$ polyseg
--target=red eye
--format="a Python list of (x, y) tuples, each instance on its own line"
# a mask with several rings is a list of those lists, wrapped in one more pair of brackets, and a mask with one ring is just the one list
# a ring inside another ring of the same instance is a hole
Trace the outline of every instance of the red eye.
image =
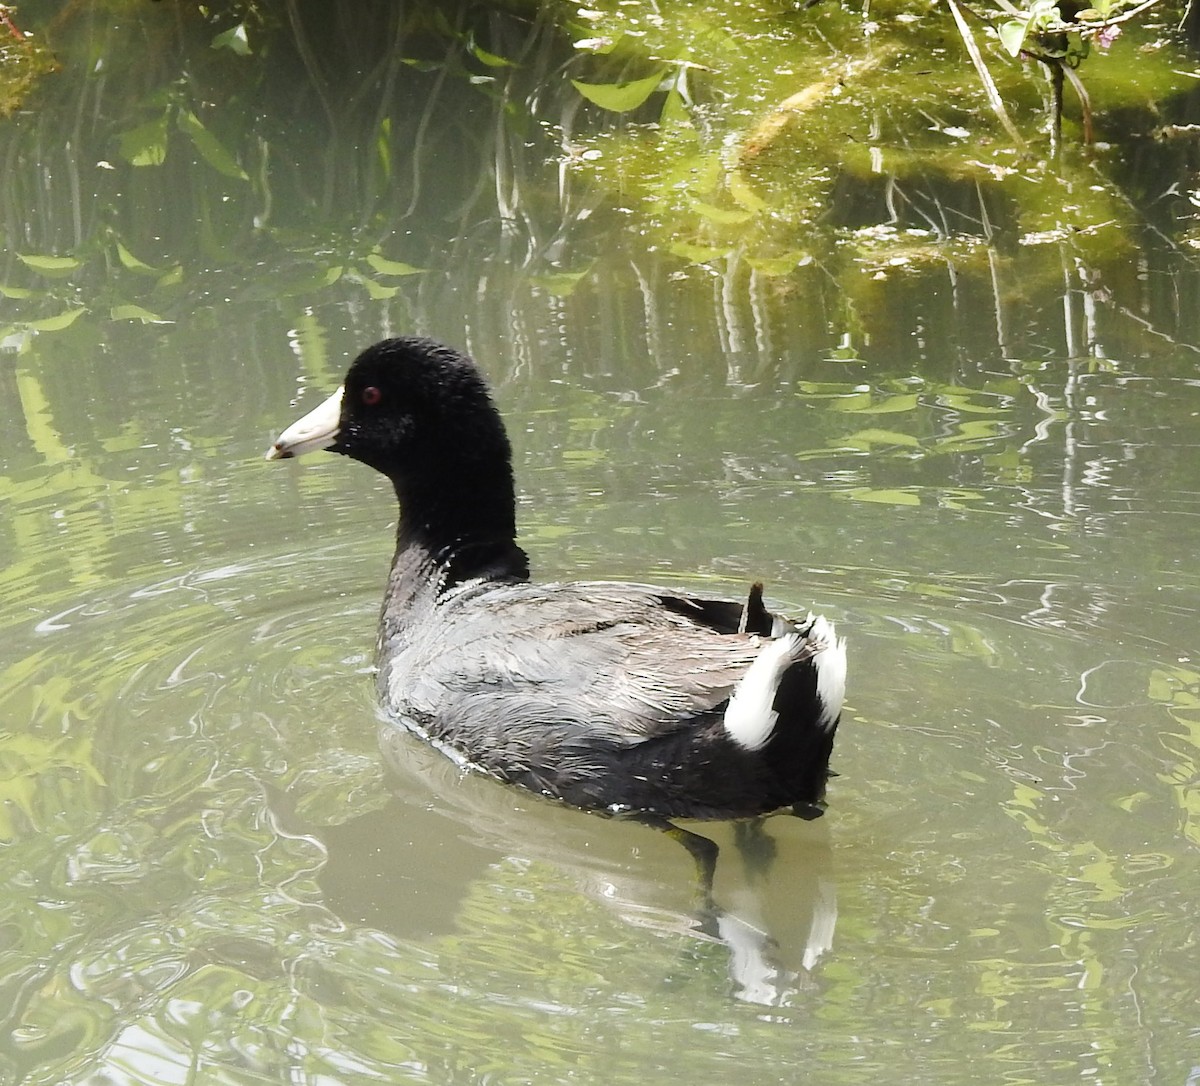
[(362, 403), (367, 406), (373, 406), (377, 405), (382, 401), (383, 397), (381, 390), (375, 386), (367, 386), (362, 390), (361, 397)]

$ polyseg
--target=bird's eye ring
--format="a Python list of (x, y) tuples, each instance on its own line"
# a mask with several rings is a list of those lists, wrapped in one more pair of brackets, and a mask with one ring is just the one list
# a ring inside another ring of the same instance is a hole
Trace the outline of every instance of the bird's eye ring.
[(361, 397), (362, 403), (367, 406), (373, 406), (377, 405), (382, 401), (383, 397), (381, 390), (375, 386), (367, 386), (362, 390)]

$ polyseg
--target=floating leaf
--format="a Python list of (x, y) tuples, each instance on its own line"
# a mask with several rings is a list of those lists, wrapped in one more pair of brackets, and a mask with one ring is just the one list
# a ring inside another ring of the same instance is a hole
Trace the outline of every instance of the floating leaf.
[(937, 451), (956, 451), (963, 446), (989, 443), (1004, 436), (1003, 422), (977, 419), (959, 422), (937, 438), (934, 446)]
[(143, 323), (172, 323), (154, 313), (134, 304), (125, 304), (112, 307), (110, 315), (113, 320), (137, 320)]
[(616, 112), (626, 112), (637, 108), (647, 101), (651, 94), (655, 92), (662, 83), (663, 73), (661, 72), (652, 76), (624, 83), (606, 84), (595, 84), (572, 80), (572, 84), (583, 97), (604, 109)]
[(1169, 665), (1151, 669), (1148, 682), (1148, 695), (1152, 701), (1191, 708), (1200, 706), (1200, 675), (1188, 669)]
[(964, 503), (984, 500), (984, 495), (978, 491), (972, 489), (958, 488), (940, 488), (937, 497), (939, 507), (954, 510), (963, 510), (971, 507)]
[(216, 49), (226, 48), (240, 56), (250, 56), (252, 51), (249, 45), (245, 24), (241, 23), (215, 36), (212, 41), (211, 48)]
[(31, 254), (17, 254), (19, 259), (32, 270), (51, 277), (62, 277), (82, 266), (82, 261), (74, 257)]
[(145, 263), (133, 255), (121, 242), (117, 240), (116, 245), (118, 257), (122, 265), (127, 269), (142, 275), (157, 276), (162, 274), (161, 269), (157, 269)]
[(869, 392), (869, 386), (857, 383), (822, 381), (809, 381), (801, 380), (794, 383), (795, 390), (806, 398), (813, 399), (850, 399), (860, 403)]
[(899, 432), (880, 429), (863, 429), (845, 438), (847, 444), (858, 447), (867, 448), (878, 444), (908, 447), (920, 447), (920, 442), (915, 436)]
[(472, 36), (468, 44), (469, 49), (479, 61), (489, 67), (497, 68), (508, 67), (517, 67), (514, 63), (503, 57), (485, 50), (477, 44)]
[(982, 660), (990, 660), (995, 658), (997, 654), (996, 648), (980, 630), (963, 623), (953, 623), (949, 625), (951, 635), (951, 650), (955, 656), (967, 656)]
[(881, 400), (859, 400), (838, 402), (831, 405), (834, 410), (857, 413), (882, 414), (906, 412), (917, 408), (919, 401), (918, 394), (896, 394), (887, 396)]
[(87, 311), (87, 307), (74, 307), (54, 316), (29, 322), (26, 327), (31, 330), (42, 332), (50, 332), (64, 329), (74, 323), (81, 315)]
[(605, 449), (592, 448), (588, 449), (567, 449), (562, 452), (562, 459), (566, 465), (591, 465), (605, 461), (608, 457), (608, 453)]
[(771, 257), (746, 257), (747, 262), (753, 269), (761, 274), (769, 276), (783, 275), (789, 273), (799, 266), (812, 264), (812, 256), (798, 250)]
[(918, 506), (922, 503), (919, 494), (907, 489), (880, 489), (863, 487), (850, 490), (846, 492), (846, 496), (854, 500), (902, 506)]
[(372, 300), (385, 300), (393, 297), (399, 292), (399, 287), (394, 285), (385, 285), (369, 278), (363, 277), (361, 281)]
[(279, 291), (282, 295), (289, 296), (305, 294), (331, 285), (340, 279), (344, 271), (344, 267), (340, 265), (335, 265), (321, 271), (317, 271), (307, 278), (299, 279), (292, 283), (285, 286)]
[(745, 208), (735, 209), (720, 208), (694, 198), (691, 202), (691, 207), (704, 218), (717, 224), (728, 225), (742, 224), (753, 218), (754, 212)]
[(248, 175), (240, 166), (234, 157), (191, 111), (184, 110), (179, 113), (177, 120), (178, 128), (188, 136), (203, 160), (223, 175), (237, 180), (248, 180)]
[(183, 274), (183, 270), (182, 265), (176, 265), (160, 277), (155, 284), (155, 289), (159, 288), (176, 285), (182, 282)]
[(380, 274), (392, 276), (405, 276), (422, 273), (425, 269), (403, 262), (390, 260), (375, 251), (366, 256), (366, 261), (374, 271)]
[(119, 138), (119, 154), (132, 165), (140, 167), (160, 165), (165, 159), (167, 151), (167, 113), (121, 134)]
[(8, 286), (0, 283), (0, 295), (12, 299), (26, 299), (38, 296), (36, 291), (26, 288)]
[(694, 264), (706, 264), (725, 256), (729, 250), (724, 247), (703, 246), (681, 241), (675, 241), (670, 244), (669, 248), (670, 252), (685, 259)]
[(977, 414), (998, 416), (1010, 414), (1007, 408), (993, 404), (982, 404), (973, 401), (983, 394), (975, 390), (946, 386), (937, 390), (936, 399), (939, 405), (951, 407), (957, 412), (971, 414)]
[(727, 186), (731, 197), (743, 207), (753, 212), (761, 211), (767, 207), (767, 202), (761, 197), (757, 193), (746, 179), (743, 171), (734, 169), (730, 172), (727, 178)]

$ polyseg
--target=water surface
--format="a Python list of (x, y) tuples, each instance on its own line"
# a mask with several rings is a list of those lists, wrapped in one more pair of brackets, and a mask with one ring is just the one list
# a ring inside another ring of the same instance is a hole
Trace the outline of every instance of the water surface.
[[(141, 299), (163, 324), (111, 315), (129, 265), (70, 281), (89, 313), (61, 327), (14, 329), (0, 358), (0, 875), (0, 1083), (667, 1082), (1192, 1082), (1200, 1072), (1195, 902), (1200, 891), (1200, 625), (1196, 618), (1200, 367), (1185, 325), (1139, 336), (1130, 308), (1066, 289), (1005, 336), (987, 283), (945, 266), (882, 282), (857, 344), (803, 286), (718, 276), (634, 245), (607, 220), (568, 237), (596, 266), (573, 290), (511, 258), (516, 233), (493, 212), (397, 219), (386, 253), (427, 271), (388, 280), (396, 292), (373, 299), (357, 283), (294, 279), (267, 242), (224, 249), (210, 215), (226, 178), (200, 155), (156, 169), (122, 162), (101, 127), (51, 160), (99, 181), (49, 189), (36, 218), (7, 216), (11, 247), (43, 249), (104, 217), (141, 259), (183, 279)], [(390, 489), (363, 467), (331, 456), (267, 465), (261, 455), (276, 432), (334, 387), (352, 355), (374, 337), (414, 329), (472, 349), (492, 378), (514, 442), (522, 538), (539, 576), (634, 578), (728, 595), (761, 578), (778, 606), (824, 611), (849, 638), (851, 677), (825, 819), (770, 818), (759, 832), (718, 824), (717, 930), (698, 927), (692, 863), (678, 845), (643, 827), (577, 813), (460, 771), (435, 752), (379, 724), (370, 673), (374, 628), (396, 517)], [(48, 132), (79, 121), (80, 101), (108, 101), (79, 67), (40, 110), (5, 124), (9, 160), (29, 192)], [(1142, 312), (1166, 312), (1196, 273), (1178, 253), (1156, 251)], [(422, 208), (462, 197), (438, 182), (475, 161), (463, 148), (423, 159)], [(283, 185), (270, 214), (320, 233), (330, 212)], [(556, 196), (554, 164), (520, 174), (531, 208)], [(1073, 335), (1083, 301), (1120, 356)], [(331, 172), (319, 116), (296, 138)], [(171, 41), (165, 5), (150, 5), (140, 30)], [(10, 261), (7, 281), (57, 292)], [(461, 121), (483, 143), (489, 114)], [(128, 45), (99, 15), (91, 33)], [(342, 235), (307, 256), (318, 270)], [(276, 140), (266, 106), (258, 135)]]

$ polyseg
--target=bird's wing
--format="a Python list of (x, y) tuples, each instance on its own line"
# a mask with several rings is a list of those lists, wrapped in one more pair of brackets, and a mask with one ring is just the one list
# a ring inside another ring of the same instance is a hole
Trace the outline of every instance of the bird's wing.
[(512, 584), (484, 586), (453, 596), (438, 607), (437, 636), (428, 638), (429, 650), (416, 647), (398, 655), (387, 681), (396, 694), (392, 699), (455, 731), (455, 719), (471, 714), (470, 726), (503, 729), (555, 725), (615, 744), (630, 745), (676, 730), (690, 720), (722, 706), (762, 647), (762, 636), (738, 631), (740, 604), (698, 599), (640, 585), (583, 582), (568, 584)]

